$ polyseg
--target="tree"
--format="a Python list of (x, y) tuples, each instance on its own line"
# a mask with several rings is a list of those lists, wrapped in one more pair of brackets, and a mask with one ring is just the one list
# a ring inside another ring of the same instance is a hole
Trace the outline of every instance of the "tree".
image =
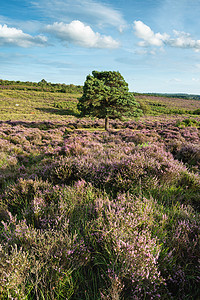
[(83, 116), (89, 115), (105, 119), (105, 129), (108, 130), (109, 128), (109, 119), (120, 119), (124, 116), (136, 116), (137, 114), (141, 114), (141, 110), (139, 108), (139, 104), (135, 100), (134, 96), (130, 93), (128, 89), (128, 85), (122, 76), (119, 72), (111, 71), (104, 71), (100, 72), (96, 71), (92, 71), (92, 75), (88, 75), (84, 84), (83, 89), (83, 96), (79, 99), (78, 108)]
[(49, 83), (44, 79), (43, 79), (39, 82), (37, 83), (40, 85), (45, 85)]

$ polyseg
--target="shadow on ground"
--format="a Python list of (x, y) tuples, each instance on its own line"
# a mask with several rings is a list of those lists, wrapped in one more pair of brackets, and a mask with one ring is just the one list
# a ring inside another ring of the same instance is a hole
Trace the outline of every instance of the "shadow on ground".
[(78, 117), (80, 117), (80, 114), (75, 112), (71, 109), (65, 109), (49, 108), (36, 108), (36, 109), (41, 111), (43, 112), (59, 115), (68, 115)]

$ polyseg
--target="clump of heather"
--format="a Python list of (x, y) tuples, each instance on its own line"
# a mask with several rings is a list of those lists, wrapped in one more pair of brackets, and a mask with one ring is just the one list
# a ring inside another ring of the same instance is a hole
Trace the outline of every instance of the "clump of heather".
[(134, 297), (143, 298), (154, 298), (158, 297), (160, 286), (164, 286), (164, 280), (159, 271), (158, 260), (160, 249), (157, 239), (152, 237), (150, 229), (154, 221), (152, 216), (153, 206), (151, 202), (146, 199), (141, 199), (132, 197), (128, 195), (123, 194), (118, 196), (116, 200), (107, 204), (107, 208), (103, 211), (106, 213), (106, 221), (103, 230), (105, 238), (109, 241), (112, 246), (112, 256), (109, 265), (108, 273), (114, 279), (119, 281), (123, 287), (121, 294), (126, 299), (133, 299)]
[(183, 145), (182, 146), (179, 151), (177, 151), (176, 155), (179, 160), (191, 167), (192, 167), (192, 170), (196, 170), (195, 169), (200, 172), (200, 144), (187, 143)]
[[(155, 187), (162, 185), (170, 185), (175, 184), (182, 174), (186, 169), (183, 164), (175, 160), (174, 159), (172, 154), (165, 151), (163, 147), (154, 144), (140, 147), (136, 147), (132, 142), (129, 146), (125, 144), (121, 148), (117, 145), (113, 145), (113, 148), (109, 148), (103, 149), (102, 145), (92, 145), (92, 150), (95, 152), (91, 152), (88, 146), (82, 148), (82, 153), (77, 154), (77, 144), (74, 144), (73, 151), (75, 151), (73, 155), (62, 157), (56, 160), (43, 171), (44, 179), (48, 178), (55, 183), (61, 182), (67, 184), (75, 180), (83, 179), (98, 187), (104, 188), (108, 191), (111, 190), (116, 193), (119, 191), (127, 191), (131, 189), (146, 188), (154, 187), (152, 185), (153, 182)], [(124, 152), (120, 152), (120, 148), (124, 150)]]
[(162, 237), (162, 242), (163, 244), (159, 259), (159, 263), (162, 276), (166, 279), (166, 284), (171, 295), (176, 299), (187, 298), (192, 293), (194, 298), (198, 298), (200, 292), (199, 287), (200, 277), (199, 258), (200, 260), (199, 252), (200, 246), (199, 242), (200, 224), (199, 216), (190, 205), (181, 205), (177, 203), (166, 213), (162, 214), (160, 218), (160, 228), (157, 229), (158, 236)]

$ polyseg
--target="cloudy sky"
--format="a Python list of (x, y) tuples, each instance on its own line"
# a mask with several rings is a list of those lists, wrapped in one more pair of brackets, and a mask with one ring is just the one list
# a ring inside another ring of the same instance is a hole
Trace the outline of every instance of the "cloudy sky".
[(10, 80), (33, 81), (37, 82), (43, 79), (52, 82), (83, 84), (87, 75), (94, 71), (113, 70), (121, 72), (128, 84), (131, 91), (142, 92), (148, 92), (187, 93), (200, 94), (200, 0), (6, 0), (2, 0), (0, 8), (0, 78)]

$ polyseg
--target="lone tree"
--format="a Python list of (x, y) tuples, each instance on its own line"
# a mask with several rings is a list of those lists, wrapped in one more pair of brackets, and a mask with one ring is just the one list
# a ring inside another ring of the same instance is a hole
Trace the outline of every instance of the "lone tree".
[(135, 100), (133, 96), (128, 89), (128, 85), (122, 76), (119, 72), (111, 71), (104, 71), (100, 72), (96, 71), (92, 71), (92, 75), (88, 75), (84, 84), (83, 91), (83, 96), (79, 99), (78, 108), (81, 112), (81, 115), (84, 116), (88, 115), (106, 119), (105, 120), (105, 129), (108, 130), (109, 128), (109, 119), (120, 119), (124, 116), (136, 116), (142, 112), (138, 107), (140, 106)]

